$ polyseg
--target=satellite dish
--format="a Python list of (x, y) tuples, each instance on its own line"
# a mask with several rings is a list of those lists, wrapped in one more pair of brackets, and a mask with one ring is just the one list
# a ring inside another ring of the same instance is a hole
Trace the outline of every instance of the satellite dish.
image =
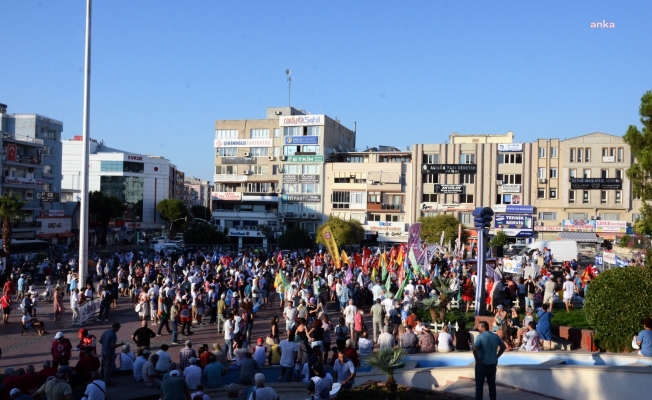
[(290, 69), (286, 69), (286, 75), (290, 75), (291, 74), (291, 70)]

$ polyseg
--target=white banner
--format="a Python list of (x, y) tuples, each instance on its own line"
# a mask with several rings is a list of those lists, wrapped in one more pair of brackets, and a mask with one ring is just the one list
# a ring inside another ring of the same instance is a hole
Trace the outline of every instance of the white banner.
[(99, 314), (100, 303), (101, 299), (100, 298), (96, 298), (85, 302), (80, 306), (79, 319), (80, 317), (80, 324), (83, 325), (89, 321), (92, 317)]
[(504, 144), (498, 144), (498, 151), (501, 152), (519, 152), (523, 151), (523, 143), (506, 143)]
[(273, 139), (268, 138), (248, 139), (225, 139), (219, 138), (214, 140), (214, 148), (233, 147), (273, 147)]

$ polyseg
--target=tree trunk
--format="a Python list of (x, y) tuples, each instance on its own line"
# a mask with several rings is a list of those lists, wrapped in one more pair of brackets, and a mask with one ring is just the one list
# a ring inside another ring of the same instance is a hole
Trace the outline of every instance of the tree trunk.
[(396, 393), (397, 391), (397, 385), (395, 380), (393, 374), (388, 376), (387, 383), (388, 392), (391, 393)]

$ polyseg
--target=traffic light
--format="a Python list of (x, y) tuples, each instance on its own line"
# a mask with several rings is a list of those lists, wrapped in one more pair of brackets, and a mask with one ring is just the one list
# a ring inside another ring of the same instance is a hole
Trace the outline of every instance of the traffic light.
[(474, 210), (472, 214), (474, 217), (474, 224), (476, 229), (487, 229), (491, 227), (493, 221), (493, 217), (494, 213), (492, 209), (488, 207), (479, 207)]

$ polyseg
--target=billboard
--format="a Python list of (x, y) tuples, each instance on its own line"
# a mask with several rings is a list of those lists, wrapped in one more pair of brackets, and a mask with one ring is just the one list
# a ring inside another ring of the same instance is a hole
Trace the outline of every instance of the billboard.
[(525, 205), (503, 204), (495, 205), (492, 208), (495, 213), (503, 213), (524, 214), (534, 214), (534, 207), (530, 205)]
[(242, 200), (242, 193), (240, 192), (212, 192), (212, 199), (214, 200), (225, 201), (238, 201)]
[(464, 193), (465, 189), (465, 185), (435, 185), (435, 193), (454, 194), (460, 194)]
[(562, 230), (565, 231), (590, 232), (594, 232), (596, 227), (595, 220), (562, 220)]
[(284, 116), (279, 117), (279, 126), (313, 126), (324, 125), (325, 119), (325, 115), (321, 114), (322, 115), (304, 115)]
[(283, 194), (281, 198), (283, 202), (321, 202), (321, 195), (291, 195)]
[(502, 187), (502, 192), (505, 193), (521, 193), (521, 185), (517, 184), (503, 184)]
[(467, 173), (471, 173), (475, 174), (477, 172), (477, 168), (476, 164), (423, 164), (422, 169), (423, 173), (430, 174), (450, 174)]
[(600, 232), (607, 233), (605, 232), (616, 233), (627, 233), (627, 221), (620, 221), (598, 220), (595, 221), (596, 228), (595, 232)]
[(273, 139), (268, 138), (250, 139), (221, 139), (219, 138), (214, 140), (214, 148), (235, 147), (273, 147)]
[(324, 156), (322, 155), (295, 155), (291, 156), (286, 156), (286, 161), (292, 163), (323, 163), (324, 161)]
[(622, 178), (570, 178), (571, 185), (571, 189), (594, 189), (617, 190), (622, 190)]
[(498, 151), (501, 152), (522, 152), (523, 150), (523, 144), (521, 143), (508, 143), (504, 144), (498, 144)]
[(524, 214), (494, 214), (494, 227), (502, 229), (527, 229), (531, 230), (533, 226), (533, 219), (532, 215)]
[(256, 164), (257, 162), (257, 158), (253, 157), (220, 157), (222, 164)]
[(284, 138), (284, 143), (288, 145), (292, 145), (313, 144), (318, 144), (319, 140), (319, 136), (288, 136)]
[(314, 174), (307, 174), (303, 175), (297, 174), (284, 174), (283, 177), (283, 183), (292, 184), (303, 183), (308, 184), (319, 183), (320, 179), (318, 178), (321, 176)]

